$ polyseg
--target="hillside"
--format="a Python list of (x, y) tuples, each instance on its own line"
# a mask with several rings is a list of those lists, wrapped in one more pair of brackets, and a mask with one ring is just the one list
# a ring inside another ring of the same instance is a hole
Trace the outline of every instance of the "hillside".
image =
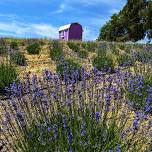
[[(71, 59), (81, 64), (81, 66), (85, 67), (86, 69), (91, 70), (93, 67), (93, 61), (98, 55), (99, 54), (106, 51), (107, 52), (110, 59), (114, 62), (112, 66), (118, 67), (120, 64), (120, 62), (122, 62), (121, 64), (127, 62), (127, 56), (125, 60), (125, 55), (130, 56), (131, 56), (131, 53), (135, 53), (140, 54), (148, 52), (147, 49), (150, 50), (152, 49), (152, 45), (132, 44), (118, 43), (98, 42), (84, 42), (76, 41), (70, 42), (69, 47), (67, 43), (67, 42), (62, 41), (58, 41), (58, 43), (62, 45), (60, 49), (62, 50), (64, 55), (66, 59)], [(17, 51), (22, 52), (25, 56), (25, 57), (27, 64), (26, 66), (17, 66), (18, 70), (19, 68), (19, 73), (21, 78), (23, 73), (30, 72), (37, 74), (41, 74), (45, 69), (49, 69), (54, 72), (56, 72), (56, 62), (51, 59), (50, 54), (50, 47), (52, 47), (53, 41), (53, 40), (24, 40), (16, 39), (18, 40), (9, 39), (5, 41), (7, 42), (6, 46), (8, 50), (10, 47), (11, 42), (17, 41), (18, 45), (17, 47)], [(39, 54), (32, 55), (27, 52), (27, 46), (31, 43), (35, 43), (33, 42), (38, 41), (39, 43), (43, 42), (45, 44), (41, 45), (41, 50)], [(6, 57), (1, 55), (0, 58), (1, 63)], [(11, 52), (15, 52), (16, 50), (11, 48)], [(141, 60), (139, 59), (135, 60), (134, 62)], [(140, 59), (143, 56), (139, 56)], [(24, 45), (21, 43), (25, 43)], [(105, 64), (107, 63), (102, 63)]]
[(152, 85), (152, 45), (131, 44), (119, 43), (95, 42), (89, 42), (69, 41), (69, 42), (54, 40), (26, 39), (1, 39), (0, 44), (0, 115), (0, 119), (2, 138), (0, 145), (2, 152), (11, 151), (38, 151), (36, 152), (48, 151), (52, 152), (57, 151), (71, 151), (71, 149), (82, 152), (102, 151), (107, 152), (117, 151), (140, 152), (148, 152), (152, 150), (151, 143)]

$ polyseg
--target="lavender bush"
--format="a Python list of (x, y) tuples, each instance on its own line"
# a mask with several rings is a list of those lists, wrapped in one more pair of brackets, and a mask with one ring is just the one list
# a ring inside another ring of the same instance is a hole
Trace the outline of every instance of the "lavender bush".
[(69, 48), (75, 52), (79, 52), (80, 50), (80, 43), (73, 41), (68, 41), (67, 44)]
[(85, 152), (83, 151), (92, 152), (116, 152), (127, 152), (125, 151), (134, 152), (150, 151), (151, 135), (150, 128), (151, 130), (151, 120), (145, 111), (132, 111), (131, 107), (127, 105), (127, 101), (124, 96), (123, 82), (129, 77), (130, 73), (128, 72), (121, 72), (118, 68), (115, 74), (111, 75), (106, 75), (99, 71), (95, 68), (91, 71), (88, 72), (82, 67), (81, 72), (82, 81), (77, 80), (78, 75), (78, 71), (73, 71), (72, 77), (70, 77), (65, 73), (63, 81), (59, 75), (57, 75), (47, 70), (44, 73), (42, 78), (35, 75), (31, 78), (29, 74), (26, 75), (25, 81), (17, 83), (14, 82), (7, 91), (11, 93), (9, 100), (1, 102), (1, 106), (3, 110), (3, 118), (1, 122), (2, 126), (1, 129), (3, 150), (6, 151), (39, 152), (78, 152)]
[(5, 88), (5, 87), (10, 85), (13, 81), (17, 80), (18, 75), (16, 67), (9, 63), (0, 63), (0, 94), (4, 94), (6, 93)]
[(27, 46), (27, 52), (30, 54), (34, 54), (32, 55), (39, 54), (41, 50), (41, 48), (40, 43), (36, 42), (34, 43), (32, 43)]
[(0, 46), (0, 55), (2, 56), (7, 54), (7, 50), (5, 46), (1, 45)]
[(152, 82), (150, 85), (150, 81), (147, 81), (143, 76), (139, 75), (130, 75), (129, 79), (128, 77), (128, 82), (126, 88), (128, 89), (126, 90), (127, 96), (131, 103), (133, 104), (134, 108), (146, 110), (146, 113), (151, 113), (152, 111)]
[(50, 44), (49, 48), (50, 50), (50, 54), (49, 54), (52, 60), (57, 61), (55, 62), (59, 62), (61, 58), (62, 56), (63, 58), (63, 44), (60, 42), (56, 40), (55, 40)]
[(16, 50), (18, 50), (18, 43), (16, 41), (12, 41), (10, 44), (10, 48)]
[(10, 61), (15, 64), (19, 66), (25, 66), (27, 64), (26, 61), (25, 54), (24, 56), (23, 52), (15, 51), (13, 52), (11, 52), (10, 55)]

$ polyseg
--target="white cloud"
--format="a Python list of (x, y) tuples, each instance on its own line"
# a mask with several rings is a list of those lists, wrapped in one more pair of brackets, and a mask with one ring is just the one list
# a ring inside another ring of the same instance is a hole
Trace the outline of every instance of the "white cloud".
[(57, 30), (58, 28), (53, 26), (49, 24), (42, 23), (36, 24), (23, 23), (17, 22), (0, 22), (0, 35), (3, 36), (9, 35), (13, 36), (22, 37), (33, 37), (31, 36), (35, 35), (39, 37), (44, 37), (57, 38), (58, 36), (58, 30)]
[(18, 35), (23, 34), (27, 31), (28, 31), (29, 27), (27, 25), (15, 22), (10, 23), (4, 22), (0, 22), (0, 31), (10, 32), (18, 34)]
[(63, 4), (60, 4), (59, 9), (58, 9), (54, 11), (50, 13), (52, 14), (59, 14), (63, 12), (65, 8), (65, 4), (61, 3)]
[(83, 28), (84, 32), (83, 33), (83, 39), (86, 40), (96, 40), (97, 38), (96, 34), (92, 31), (94, 30), (90, 30), (92, 29), (87, 26)]
[(57, 38), (58, 34), (58, 32), (57, 28), (47, 24), (32, 24), (31, 26), (31, 30), (34, 30), (36, 34), (41, 36), (48, 37)]

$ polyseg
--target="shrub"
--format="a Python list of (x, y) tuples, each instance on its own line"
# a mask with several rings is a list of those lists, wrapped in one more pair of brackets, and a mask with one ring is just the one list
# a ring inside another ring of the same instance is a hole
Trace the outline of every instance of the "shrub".
[(87, 42), (81, 42), (81, 46), (83, 49), (87, 49)]
[(18, 49), (18, 43), (14, 41), (10, 43), (10, 48), (16, 50)]
[(79, 52), (80, 48), (80, 44), (76, 42), (72, 41), (68, 41), (67, 44), (69, 47), (71, 49), (76, 52)]
[(102, 57), (106, 56), (107, 52), (107, 49), (103, 48), (105, 49), (98, 48), (100, 49), (97, 49), (97, 55), (100, 56), (104, 56)]
[(57, 73), (63, 75), (65, 71), (68, 75), (69, 73), (70, 75), (71, 71), (76, 70), (80, 70), (81, 66), (79, 63), (71, 59), (65, 59), (64, 61), (57, 64)]
[(15, 67), (9, 64), (2, 64), (4, 63), (0, 64), (0, 92), (3, 93), (5, 87), (10, 85), (14, 80), (16, 80), (18, 75)]
[(88, 52), (84, 50), (82, 50), (78, 52), (78, 56), (81, 58), (87, 58), (88, 56)]
[(60, 59), (63, 55), (63, 47), (61, 43), (57, 40), (54, 40), (52, 44), (51, 45), (53, 46), (50, 46), (50, 55), (51, 59), (55, 61), (59, 61)]
[[(78, 53), (78, 56), (81, 58), (87, 58), (88, 54), (88, 53), (84, 48), (88, 47), (86, 46), (88, 45), (84, 42), (80, 43), (72, 41), (68, 41), (67, 44), (69, 47), (69, 48)], [(81, 47), (83, 48), (80, 48)]]
[(39, 42), (41, 46), (44, 46), (46, 44), (44, 40), (40, 40)]
[(123, 44), (118, 44), (118, 46), (121, 50), (125, 50), (126, 46), (126, 45), (122, 43)]
[(94, 65), (98, 70), (102, 70), (106, 72), (108, 71), (113, 72), (114, 72), (114, 67), (116, 63), (114, 62), (116, 62), (115, 57), (115, 56), (111, 54), (112, 53), (105, 50), (98, 50), (98, 55), (95, 59), (94, 57), (93, 63), (93, 67)]
[[(61, 81), (59, 76), (50, 71), (46, 70), (41, 79), (34, 75), (31, 80), (27, 75), (26, 82), (27, 93), (25, 98), (21, 90), (22, 83), (17, 84), (13, 84), (12, 92), (15, 92), (12, 99), (10, 98), (9, 102), (5, 102), (2, 104), (4, 108), (3, 114), (4, 120), (2, 123), (2, 127), (1, 132), (3, 141), (9, 139), (9, 144), (5, 144), (5, 148), (9, 148), (10, 151), (18, 151), (39, 152), (48, 151), (53, 152), (58, 151), (69, 152), (73, 151), (78, 152), (112, 152), (110, 151), (119, 152), (136, 152), (148, 150), (148, 148), (151, 142), (151, 129), (149, 124), (152, 120), (144, 113), (129, 111), (128, 107), (123, 99), (123, 94), (120, 93), (121, 90), (119, 81), (116, 81), (115, 76), (104, 77), (102, 72), (93, 69), (93, 71), (87, 72), (83, 69), (83, 82), (76, 81), (76, 82), (67, 79), (65, 83)], [(44, 91), (42, 88), (45, 86)], [(13, 130), (13, 135), (11, 131), (11, 130)]]
[(6, 45), (6, 41), (5, 38), (0, 38), (0, 45), (4, 45), (2, 46)]
[(97, 47), (97, 43), (95, 42), (87, 42), (87, 47), (86, 47), (88, 51), (92, 52), (96, 52), (95, 51)]
[(123, 55), (118, 55), (117, 58), (118, 65), (123, 66), (130, 66), (134, 64), (134, 60), (127, 54), (121, 54)]
[(2, 46), (0, 46), (0, 55), (4, 55), (7, 54), (7, 51), (6, 47)]
[(27, 47), (27, 52), (30, 54), (34, 54), (32, 55), (39, 54), (41, 50), (40, 44), (36, 42), (33, 43), (28, 46)]
[(118, 48), (114, 47), (111, 49), (111, 50), (113, 54), (118, 55), (120, 54), (120, 52)]
[(146, 113), (152, 113), (152, 108), (151, 110), (152, 104), (152, 89), (151, 91), (152, 85), (152, 79), (151, 75), (150, 77), (144, 77), (141, 75), (133, 75), (129, 77), (128, 82), (126, 86), (126, 93), (127, 97), (131, 103), (132, 103), (134, 108), (136, 109), (140, 109), (145, 110)]
[(20, 44), (21, 46), (25, 46), (25, 41), (21, 41)]
[(150, 72), (149, 74), (145, 74), (144, 77), (144, 83), (145, 85), (149, 85), (152, 86), (152, 74)]
[(135, 61), (138, 61), (143, 63), (147, 63), (151, 62), (152, 58), (152, 51), (144, 50), (139, 50), (137, 51), (133, 53), (132, 52), (132, 56), (133, 56)]
[(96, 57), (93, 61), (93, 66), (95, 66), (98, 70), (102, 70), (107, 72), (109, 70), (112, 72), (114, 70), (113, 61), (112, 59), (106, 56), (105, 57), (99, 56), (100, 57)]
[(17, 65), (24, 66), (26, 65), (26, 59), (23, 53), (18, 51), (16, 52), (14, 52), (10, 54), (10, 60)]

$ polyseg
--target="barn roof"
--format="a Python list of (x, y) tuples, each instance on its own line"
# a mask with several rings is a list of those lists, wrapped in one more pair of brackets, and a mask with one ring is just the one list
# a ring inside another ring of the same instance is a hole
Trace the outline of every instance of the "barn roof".
[(60, 31), (65, 30), (70, 28), (71, 24), (66, 24), (68, 25), (61, 26), (58, 31)]

